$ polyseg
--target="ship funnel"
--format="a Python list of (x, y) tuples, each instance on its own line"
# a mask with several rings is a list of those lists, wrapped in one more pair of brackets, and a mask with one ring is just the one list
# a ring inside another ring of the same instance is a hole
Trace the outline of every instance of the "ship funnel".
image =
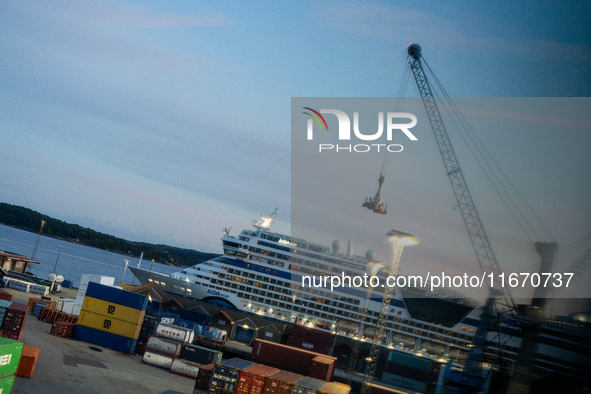
[(353, 241), (351, 240), (348, 241), (347, 253), (347, 257), (352, 257), (353, 253)]

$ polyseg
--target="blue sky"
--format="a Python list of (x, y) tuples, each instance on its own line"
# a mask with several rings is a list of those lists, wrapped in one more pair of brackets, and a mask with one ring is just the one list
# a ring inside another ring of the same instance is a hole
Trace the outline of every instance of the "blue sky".
[(279, 207), (277, 231), (288, 231), (291, 213), (290, 105), (292, 97), (394, 97), (398, 92), (409, 42), (420, 42), (425, 56), (452, 97), (589, 97), (591, 92), (590, 2), (496, 2), (492, 4), (465, 2), (382, 2), (376, 1), (254, 2), (56, 1), (5, 1), (0, 4), (0, 138), (3, 152), (0, 201), (21, 205), (73, 223), (132, 240), (162, 243), (219, 253), (222, 228), (246, 229), (260, 213)]

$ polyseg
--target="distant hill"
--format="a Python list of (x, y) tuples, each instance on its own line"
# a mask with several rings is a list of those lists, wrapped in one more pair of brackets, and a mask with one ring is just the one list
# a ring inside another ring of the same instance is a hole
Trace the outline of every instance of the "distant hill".
[(43, 235), (58, 238), (109, 251), (137, 257), (144, 251), (144, 260), (153, 260), (160, 263), (178, 266), (190, 266), (219, 256), (219, 254), (205, 253), (189, 249), (178, 248), (165, 245), (140, 242), (132, 242), (74, 224), (70, 224), (26, 208), (5, 203), (0, 203), (0, 223), (13, 227), (36, 233), (38, 234), (42, 219), (45, 223), (42, 233)]

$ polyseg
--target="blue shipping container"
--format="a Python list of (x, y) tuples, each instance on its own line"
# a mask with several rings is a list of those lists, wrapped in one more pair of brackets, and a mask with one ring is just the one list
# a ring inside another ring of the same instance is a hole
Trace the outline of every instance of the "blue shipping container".
[(120, 305), (130, 307), (135, 309), (144, 310), (146, 309), (148, 301), (148, 297), (137, 293), (135, 293), (118, 288), (104, 285), (93, 282), (89, 282), (86, 292), (86, 296), (95, 298)]
[(70, 280), (64, 280), (61, 282), (61, 286), (64, 288), (72, 289), (70, 288), (72, 288), (72, 281)]
[(165, 312), (160, 312), (156, 317), (156, 321), (154, 325), (155, 326), (162, 323), (163, 324), (176, 325), (178, 326), (180, 322), (180, 316), (177, 314)]
[(46, 304), (43, 302), (35, 302), (34, 305), (32, 313), (35, 317), (39, 317), (40, 314), (42, 309), (46, 307)]
[(134, 353), (137, 340), (135, 340), (99, 330), (81, 325), (76, 325), (73, 336), (73, 338), (79, 340), (102, 346), (126, 353)]
[(170, 307), (170, 311), (179, 315), (181, 319), (205, 325), (209, 325), (211, 321), (211, 317), (210, 315), (193, 311), (177, 307)]

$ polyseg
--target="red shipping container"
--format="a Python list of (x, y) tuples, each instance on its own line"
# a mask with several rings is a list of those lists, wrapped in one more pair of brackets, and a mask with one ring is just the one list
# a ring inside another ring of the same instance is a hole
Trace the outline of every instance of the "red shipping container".
[(317, 343), (300, 338), (290, 335), (287, 340), (286, 345), (297, 348), (315, 352), (326, 355), (331, 355), (333, 347), (323, 344)]
[(312, 360), (312, 362), (310, 365), (307, 376), (326, 381), (331, 381), (335, 370), (335, 361), (326, 357), (318, 356)]
[(29, 306), (13, 302), (10, 306), (6, 311), (4, 319), (1, 326), (2, 330), (2, 336), (11, 339), (20, 340), (22, 333), (23, 327), (26, 321), (28, 310), (29, 312)]
[(251, 375), (250, 384), (250, 394), (262, 394), (266, 383), (266, 378), (271, 375), (279, 371), (279, 369), (264, 365), (255, 365), (245, 369), (243, 372), (247, 373)]
[[(273, 388), (275, 390), (274, 394), (291, 394), (293, 384), (303, 377), (301, 375), (286, 371), (279, 371), (268, 378), (266, 383), (264, 393), (267, 394), (273, 394), (272, 392)], [(274, 385), (275, 382), (275, 388)]]
[(35, 368), (37, 361), (39, 353), (39, 348), (24, 345), (21, 357), (16, 374), (18, 376), (30, 378)]
[(1, 289), (0, 290), (0, 299), (8, 301), (12, 301), (12, 294), (9, 293)]
[(209, 388), (215, 365), (213, 364), (209, 364), (201, 367), (198, 373), (194, 390), (199, 391), (205, 391), (209, 390)]
[(249, 394), (251, 388), (252, 376), (252, 375), (243, 371), (240, 374), (238, 381), (236, 392), (236, 394)]
[(326, 331), (312, 328), (297, 324), (294, 324), (292, 335), (297, 338), (316, 343), (325, 345), (329, 347), (333, 347), (336, 339), (336, 334)]
[(64, 322), (54, 322), (51, 329), (50, 334), (56, 336), (66, 338), (71, 338), (73, 335), (76, 324)]
[(336, 358), (308, 351), (257, 339), (254, 343), (251, 355), (251, 361), (282, 369), (304, 375), (308, 375), (311, 364), (314, 359), (319, 356), (336, 362)]

